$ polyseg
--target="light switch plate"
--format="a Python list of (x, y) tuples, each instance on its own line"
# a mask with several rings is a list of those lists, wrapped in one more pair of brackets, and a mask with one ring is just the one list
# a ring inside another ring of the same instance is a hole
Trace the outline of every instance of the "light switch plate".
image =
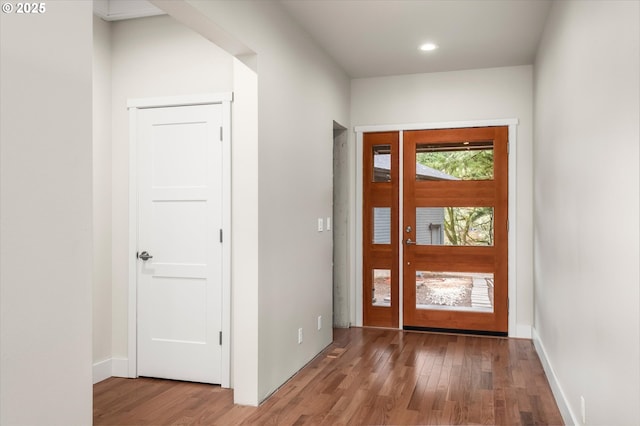
[(331, 230), (331, 217), (327, 217), (326, 220), (326, 230), (329, 231)]
[(322, 218), (318, 218), (317, 223), (317, 228), (318, 232), (322, 232), (323, 230), (323, 220)]

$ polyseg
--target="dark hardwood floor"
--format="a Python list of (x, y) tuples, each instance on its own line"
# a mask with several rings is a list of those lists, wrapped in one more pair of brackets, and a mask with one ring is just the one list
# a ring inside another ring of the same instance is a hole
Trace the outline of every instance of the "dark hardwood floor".
[(146, 378), (134, 379), (110, 378), (94, 386), (94, 425), (237, 425), (241, 424), (280, 425), (319, 424), (325, 425), (432, 424), (442, 425), (465, 424), (508, 425), (561, 425), (562, 420), (544, 373), (531, 341), (527, 340), (397, 331), (377, 329), (335, 329), (333, 343), (259, 407), (234, 406), (232, 390), (222, 389), (218, 386)]

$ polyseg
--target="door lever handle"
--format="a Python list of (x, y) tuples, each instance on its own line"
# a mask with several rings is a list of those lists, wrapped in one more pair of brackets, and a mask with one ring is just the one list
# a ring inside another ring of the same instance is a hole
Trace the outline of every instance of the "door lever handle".
[(405, 241), (405, 244), (408, 245), (416, 245), (416, 242), (411, 240), (411, 238), (407, 238)]
[(143, 259), (141, 260), (146, 261), (154, 257), (148, 253), (149, 252), (144, 251), (138, 255), (138, 258)]

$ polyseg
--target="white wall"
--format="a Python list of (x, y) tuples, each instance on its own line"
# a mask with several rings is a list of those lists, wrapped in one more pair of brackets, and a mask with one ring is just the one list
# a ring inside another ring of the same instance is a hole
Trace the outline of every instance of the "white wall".
[(534, 218), (535, 280), (535, 329), (546, 360), (555, 374), (548, 374), (560, 397), (568, 405), (572, 422), (582, 424), (580, 396), (585, 396), (587, 424), (640, 424), (640, 402), (639, 227), (639, 182), (640, 4), (636, 1), (554, 2), (536, 61), (535, 80)]
[[(349, 125), (349, 79), (288, 16), (277, 2), (252, 1), (242, 2), (211, 2), (187, 1), (214, 23), (218, 24), (257, 54), (258, 84), (258, 234), (253, 237), (258, 246), (257, 281), (241, 283), (244, 289), (258, 298), (236, 299), (233, 304), (237, 312), (258, 312), (255, 322), (244, 326), (258, 332), (258, 352), (252, 353), (255, 334), (234, 336), (236, 343), (233, 350), (246, 351), (251, 358), (258, 361), (258, 376), (246, 382), (242, 393), (249, 398), (235, 401), (254, 405), (271, 393), (331, 342), (332, 295), (331, 232), (316, 232), (317, 218), (332, 216), (332, 180), (333, 120), (345, 125)], [(298, 328), (303, 328), (304, 340), (302, 344), (297, 343)], [(319, 314), (323, 317), (324, 327), (318, 332), (316, 325)]]
[(517, 175), (516, 201), (517, 223), (516, 271), (517, 301), (517, 335), (529, 338), (533, 317), (532, 237), (532, 66), (527, 66), (510, 67), (438, 73), (406, 75), (374, 78), (353, 79), (351, 89), (351, 114), (353, 126), (480, 120), (518, 118), (516, 171)]
[[(94, 39), (93, 50), (93, 363), (111, 360), (112, 355), (111, 280), (111, 166), (111, 37), (110, 24), (94, 16), (93, 21)], [(110, 371), (104, 372), (110, 376)]]
[(112, 195), (113, 209), (112, 213), (113, 305), (113, 341), (112, 356), (116, 359), (127, 359), (128, 283), (128, 195), (129, 145), (127, 100), (133, 98), (156, 97), (232, 91), (233, 85), (233, 58), (228, 54), (198, 34), (167, 16), (152, 17), (111, 23), (112, 75), (112, 130), (113, 134), (112, 157)]
[(86, 425), (92, 423), (91, 340), (92, 219), (92, 22), (90, 2), (58, 1), (46, 3), (46, 13), (38, 15), (1, 14), (0, 85), (0, 114), (2, 121), (0, 133), (0, 336), (0, 423), (4, 425)]
[(259, 165), (258, 150), (258, 105), (257, 74), (238, 59), (234, 59), (234, 100), (232, 104), (232, 225), (231, 237), (232, 253), (232, 330), (231, 385), (234, 389), (234, 400), (239, 403), (256, 403), (256, 387), (258, 372), (258, 310), (249, 308), (258, 306), (258, 292), (255, 284), (259, 282), (258, 247), (257, 241), (258, 231), (258, 169)]

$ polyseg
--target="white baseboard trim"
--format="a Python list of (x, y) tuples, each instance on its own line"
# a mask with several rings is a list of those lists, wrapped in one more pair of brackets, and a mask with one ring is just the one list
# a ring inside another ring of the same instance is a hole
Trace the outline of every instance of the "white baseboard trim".
[(532, 328), (532, 339), (537, 353), (540, 359), (545, 372), (553, 394), (564, 422), (567, 425), (581, 425), (576, 414), (571, 409), (567, 399), (563, 390), (547, 356), (544, 346), (535, 328)]
[(129, 364), (127, 358), (112, 358), (112, 368), (111, 372), (113, 377), (120, 377), (129, 378)]
[(128, 359), (124, 358), (113, 358), (98, 362), (93, 364), (93, 385), (111, 377), (123, 377), (128, 378)]
[(93, 384), (100, 382), (112, 376), (112, 359), (107, 359), (93, 364)]

